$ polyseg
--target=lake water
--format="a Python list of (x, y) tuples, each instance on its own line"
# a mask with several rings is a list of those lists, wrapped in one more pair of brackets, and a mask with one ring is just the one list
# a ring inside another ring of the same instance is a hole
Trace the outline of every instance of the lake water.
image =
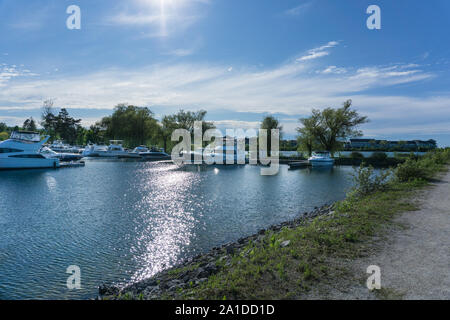
[[(210, 167), (205, 171), (182, 170), (170, 163), (88, 161), (85, 167), (54, 170), (2, 171), (0, 177), (0, 299), (84, 299), (96, 297), (98, 285), (104, 282), (127, 283), (148, 277), (184, 259), (206, 251), (214, 247), (254, 233), (263, 228), (295, 217), (300, 213), (344, 197), (352, 182), (352, 167), (337, 167), (327, 170), (308, 169), (289, 171), (287, 166), (281, 166), (277, 176), (260, 176), (260, 167), (250, 166)], [(67, 275), (66, 270), (71, 264), (81, 267), (81, 290), (68, 290), (66, 286)]]

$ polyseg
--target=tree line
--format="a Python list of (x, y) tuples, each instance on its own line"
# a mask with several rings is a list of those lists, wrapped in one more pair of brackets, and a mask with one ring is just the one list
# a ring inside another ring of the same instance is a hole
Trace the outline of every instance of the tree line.
[[(83, 145), (90, 143), (102, 144), (112, 140), (123, 140), (124, 146), (129, 148), (141, 145), (156, 145), (162, 147), (169, 152), (177, 142), (172, 142), (171, 137), (173, 130), (182, 128), (188, 130), (193, 134), (195, 121), (202, 121), (203, 132), (215, 127), (213, 123), (205, 120), (207, 111), (203, 110), (194, 112), (181, 110), (173, 115), (165, 115), (159, 122), (155, 117), (154, 113), (148, 108), (125, 104), (118, 104), (111, 115), (103, 118), (88, 128), (84, 128), (81, 124), (81, 119), (76, 119), (70, 116), (67, 109), (63, 108), (57, 113), (54, 108), (52, 100), (44, 101), (40, 124), (43, 128), (38, 130), (36, 121), (32, 118), (25, 120), (22, 129), (33, 131), (38, 131), (51, 136), (51, 141), (60, 139), (70, 144)], [(309, 155), (314, 150), (326, 150), (332, 152), (342, 149), (345, 138), (362, 136), (362, 132), (356, 127), (369, 121), (367, 117), (359, 115), (357, 111), (352, 109), (352, 100), (346, 100), (341, 108), (327, 108), (323, 110), (313, 109), (310, 116), (299, 119), (301, 126), (297, 128), (298, 136), (298, 151), (306, 151)], [(269, 130), (274, 129), (280, 130), (280, 140), (283, 128), (274, 116), (264, 116), (260, 128)], [(0, 122), (0, 140), (6, 139), (12, 129)], [(268, 134), (268, 150), (270, 155), (271, 146), (270, 134)], [(281, 142), (280, 147), (288, 145)]]

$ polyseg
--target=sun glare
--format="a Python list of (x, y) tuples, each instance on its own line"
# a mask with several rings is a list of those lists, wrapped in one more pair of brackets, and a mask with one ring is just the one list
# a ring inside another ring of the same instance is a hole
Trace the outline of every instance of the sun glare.
[(160, 35), (165, 36), (168, 34), (168, 26), (169, 20), (174, 19), (178, 15), (181, 8), (186, 1), (184, 0), (136, 0), (142, 7), (146, 7), (151, 13), (152, 16), (157, 16), (159, 21), (160, 27)]

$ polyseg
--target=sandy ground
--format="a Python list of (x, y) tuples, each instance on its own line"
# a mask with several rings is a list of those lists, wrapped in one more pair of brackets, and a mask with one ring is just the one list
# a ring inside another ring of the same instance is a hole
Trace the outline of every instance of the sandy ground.
[[(450, 172), (444, 174), (427, 189), (419, 193), (417, 198), (420, 210), (403, 213), (394, 219), (395, 224), (386, 233), (383, 237), (377, 240), (372, 254), (352, 262), (344, 262), (344, 267), (349, 268), (354, 275), (342, 282), (338, 281), (312, 294), (308, 299), (446, 299), (450, 299)], [(367, 289), (366, 281), (369, 276), (366, 272), (369, 265), (378, 265), (381, 270), (381, 290), (375, 290), (371, 292)]]

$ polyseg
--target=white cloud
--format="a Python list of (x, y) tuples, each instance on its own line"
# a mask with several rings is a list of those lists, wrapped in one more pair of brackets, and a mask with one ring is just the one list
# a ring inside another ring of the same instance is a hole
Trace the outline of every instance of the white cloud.
[(31, 72), (30, 70), (17, 67), (16, 65), (8, 65), (3, 63), (0, 67), (0, 88), (6, 86), (8, 82), (14, 78), (23, 77), (37, 76), (37, 74)]
[[(77, 76), (53, 76), (49, 78), (36, 78), (11, 65), (4, 66), (0, 74), (0, 110), (22, 110), (40, 108), (43, 100), (53, 96), (57, 105), (70, 108), (93, 109), (112, 109), (117, 103), (126, 102), (137, 105), (187, 109), (226, 110), (237, 112), (270, 113), (282, 113), (289, 115), (309, 114), (312, 108), (320, 108), (339, 105), (348, 98), (353, 99), (355, 107), (375, 123), (383, 124), (387, 121), (397, 121), (399, 130), (419, 121), (430, 123), (439, 119), (450, 118), (450, 92), (444, 92), (437, 96), (432, 95), (417, 97), (394, 94), (388, 95), (376, 94), (367, 94), (368, 90), (381, 89), (401, 84), (414, 83), (418, 87), (423, 80), (432, 80), (436, 75), (421, 70), (419, 65), (398, 64), (386, 66), (367, 66), (358, 69), (330, 66), (316, 73), (308, 62), (300, 63), (293, 61), (271, 68), (248, 69), (242, 66), (230, 70), (228, 65), (194, 64), (183, 63), (166, 65), (152, 65), (136, 70), (121, 69), (117, 68), (99, 71)], [(219, 122), (221, 126), (229, 125), (233, 127), (257, 127), (256, 122), (236, 122), (239, 120), (230, 120)], [(283, 121), (286, 132), (294, 133), (297, 123)], [(335, 41), (314, 50), (319, 52), (336, 45)], [(93, 123), (97, 119), (90, 119), (86, 124)]]
[(316, 73), (329, 74), (342, 74), (347, 72), (346, 68), (339, 68), (335, 66), (330, 66), (325, 69), (321, 71), (316, 71)]
[(337, 41), (332, 41), (327, 43), (327, 44), (320, 47), (309, 50), (307, 55), (301, 57), (296, 60), (299, 61), (297, 62), (310, 60), (329, 55), (329, 52), (324, 49), (332, 48), (338, 45), (340, 43)]
[(299, 16), (299, 15), (304, 13), (311, 7), (312, 3), (310, 2), (306, 3), (305, 3), (292, 8), (285, 11), (285, 14), (289, 16)]

